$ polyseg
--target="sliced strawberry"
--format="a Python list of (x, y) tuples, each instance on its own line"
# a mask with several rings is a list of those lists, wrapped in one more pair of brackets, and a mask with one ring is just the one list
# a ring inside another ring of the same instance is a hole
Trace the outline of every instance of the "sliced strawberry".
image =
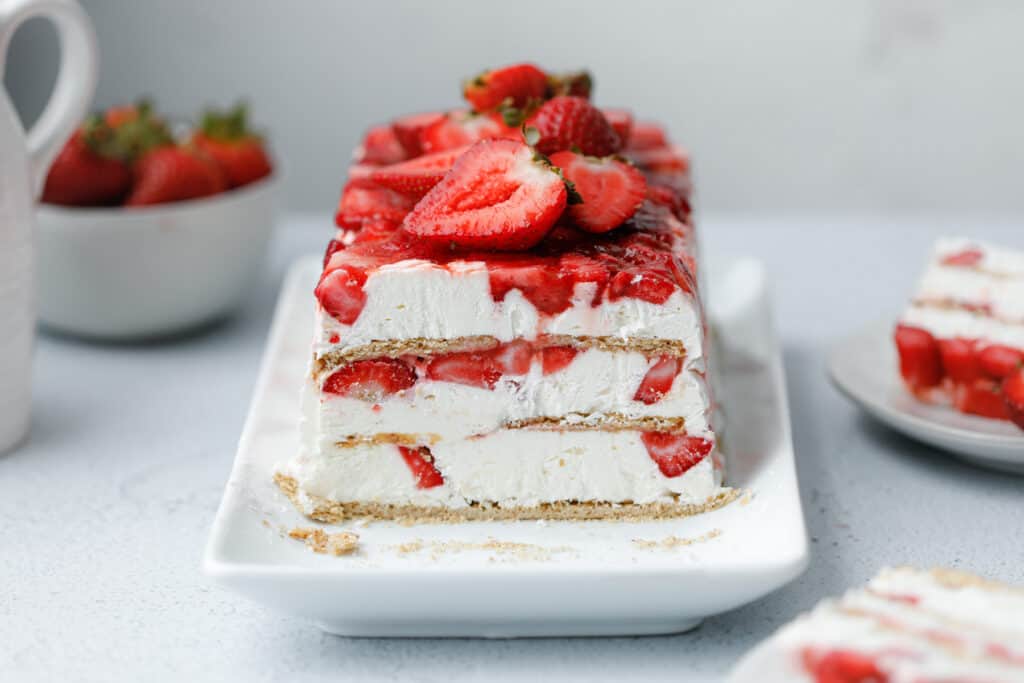
[(391, 126), (384, 125), (371, 128), (366, 134), (359, 148), (354, 152), (354, 162), (376, 165), (384, 165), (396, 163), (407, 158), (406, 153)]
[(344, 244), (338, 239), (331, 239), (325, 251), (321, 267), (326, 268), (328, 263), (333, 255), (344, 248)]
[(532, 363), (533, 349), (530, 343), (523, 340), (515, 340), (502, 345), (494, 354), (495, 360), (504, 375), (524, 375), (528, 373)]
[(586, 156), (569, 151), (562, 151), (551, 156), (552, 163), (562, 171), (564, 177), (572, 183), (577, 194), (582, 198), (582, 202), (569, 206), (569, 213), (576, 225), (582, 229), (594, 233), (604, 233), (620, 225), (636, 213), (647, 195), (647, 183), (642, 173), (628, 163), (609, 157), (603, 159)]
[(1000, 345), (990, 345), (980, 350), (978, 357), (978, 361), (983, 372), (990, 377), (997, 380), (1009, 376), (1024, 364), (1024, 352), (1011, 347)]
[(628, 151), (633, 152), (668, 147), (668, 141), (664, 130), (660, 125), (649, 122), (635, 122), (631, 131)]
[(620, 141), (621, 148), (628, 147), (633, 125), (633, 117), (632, 112), (626, 109), (616, 108), (618, 109), (602, 109), (603, 114), (618, 136)]
[(578, 353), (578, 349), (570, 346), (554, 346), (544, 348), (541, 352), (542, 369), (543, 375), (549, 375), (561, 371), (570, 365)]
[(957, 385), (954, 391), (954, 406), (962, 412), (989, 418), (1006, 420), (1010, 418), (1007, 404), (998, 384), (994, 381), (982, 379), (970, 384)]
[(606, 156), (617, 152), (621, 147), (621, 143), (616, 133), (602, 113), (587, 100), (580, 97), (558, 96), (544, 103), (526, 123), (527, 127), (536, 128), (539, 137), (535, 145), (538, 151), (549, 155), (559, 151), (577, 149), (584, 154), (594, 156)]
[(432, 380), (449, 382), (493, 390), (497, 383), (501, 378), (502, 372), (493, 355), (488, 352), (457, 352), (435, 357), (429, 363), (426, 370), (427, 377)]
[(335, 217), (336, 224), (341, 228), (358, 229), (364, 222), (372, 220), (388, 220), (400, 223), (416, 203), (414, 199), (390, 189), (365, 180), (352, 180), (344, 188)]
[(674, 215), (682, 220), (689, 216), (691, 209), (687, 193), (676, 187), (661, 183), (656, 184), (648, 183), (647, 198), (652, 201), (667, 207), (671, 209)]
[(972, 266), (976, 265), (984, 259), (984, 252), (977, 248), (970, 248), (960, 252), (949, 255), (945, 257), (941, 261), (943, 265), (952, 266)]
[(664, 304), (677, 289), (677, 285), (667, 277), (658, 273), (644, 270), (631, 268), (618, 272), (612, 279), (608, 288), (609, 298), (613, 301), (624, 297), (641, 299), (658, 305)]
[(456, 159), (470, 147), (466, 146), (424, 155), (399, 163), (377, 168), (369, 174), (370, 180), (377, 184), (394, 190), (403, 194), (418, 198), (424, 195), (443, 178), (453, 165)]
[(806, 671), (812, 675), (817, 683), (887, 683), (890, 677), (881, 670), (871, 656), (848, 650), (834, 650), (823, 652), (808, 648), (802, 654), (803, 665)]
[(713, 442), (704, 438), (669, 432), (643, 432), (641, 438), (651, 458), (658, 466), (663, 475), (670, 478), (680, 476), (702, 460), (709, 454), (713, 447)]
[(654, 404), (663, 398), (671, 389), (676, 378), (683, 368), (683, 359), (676, 356), (662, 356), (649, 368), (635, 394), (634, 399), (648, 405)]
[(365, 272), (350, 265), (344, 265), (324, 273), (315, 290), (315, 295), (320, 304), (327, 313), (343, 324), (351, 326), (358, 318), (365, 305), (366, 297), (363, 287), (367, 277)]
[(908, 385), (915, 392), (938, 385), (942, 378), (942, 363), (938, 344), (932, 334), (923, 329), (902, 324), (897, 326), (895, 333), (895, 341), (899, 354), (901, 374)]
[(420, 140), (422, 153), (428, 153), (463, 147), (485, 139), (521, 139), (521, 134), (518, 130), (505, 125), (501, 119), (495, 115), (488, 115), (465, 112), (453, 112), (422, 129)]
[(378, 403), (392, 395), (410, 388), (417, 382), (416, 371), (408, 364), (398, 359), (380, 358), (354, 362), (344, 366), (332, 373), (323, 383), (322, 392), (349, 397), (373, 403)]
[(421, 139), (423, 130), (445, 117), (444, 112), (429, 112), (425, 113), (413, 114), (398, 118), (392, 122), (392, 129), (399, 143), (404, 150), (408, 158), (414, 158), (423, 153)]
[(973, 382), (982, 376), (981, 368), (972, 344), (968, 340), (958, 339), (947, 339), (938, 341), (944, 373), (957, 383), (968, 383)]
[(494, 110), (504, 104), (516, 107), (525, 107), (533, 101), (540, 101), (545, 95), (547, 87), (547, 75), (533, 64), (523, 63), (483, 72), (463, 84), (463, 94), (477, 112), (485, 112)]
[(412, 473), (418, 489), (428, 489), (445, 484), (443, 477), (435, 465), (433, 457), (429, 449), (425, 447), (413, 448), (398, 446), (398, 450)]
[(450, 172), (419, 202), (402, 223), (407, 232), (425, 239), (471, 248), (506, 250), (526, 249), (540, 241), (562, 214), (566, 204), (567, 194), (564, 182), (546, 163), (535, 159), (533, 150), (523, 143), (511, 140), (480, 141), (458, 158)]
[(1001, 389), (1006, 409), (1010, 419), (1018, 426), (1024, 430), (1024, 369), (1019, 369), (1003, 380)]

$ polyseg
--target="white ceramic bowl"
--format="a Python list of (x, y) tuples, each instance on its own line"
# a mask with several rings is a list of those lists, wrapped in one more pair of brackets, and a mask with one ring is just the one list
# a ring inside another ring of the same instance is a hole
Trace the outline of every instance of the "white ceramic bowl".
[(277, 174), (255, 183), (211, 197), (143, 208), (77, 208), (40, 205), (37, 210), (37, 279), (39, 320), (49, 329), (81, 336), (109, 339), (131, 339), (164, 336), (192, 328), (226, 315), (239, 303), (260, 273), (275, 219), (279, 181)]

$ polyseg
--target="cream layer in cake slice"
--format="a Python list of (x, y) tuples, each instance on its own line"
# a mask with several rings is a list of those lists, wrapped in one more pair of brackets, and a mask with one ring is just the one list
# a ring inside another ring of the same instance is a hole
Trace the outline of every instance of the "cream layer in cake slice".
[(740, 663), (727, 681), (734, 683), (812, 682), (817, 683), (946, 683), (953, 681), (1004, 683), (1024, 681), (1024, 590), (986, 581), (968, 574), (947, 570), (922, 571), (909, 568), (885, 569), (864, 588), (851, 591), (840, 598), (823, 602), (811, 612), (784, 627)]

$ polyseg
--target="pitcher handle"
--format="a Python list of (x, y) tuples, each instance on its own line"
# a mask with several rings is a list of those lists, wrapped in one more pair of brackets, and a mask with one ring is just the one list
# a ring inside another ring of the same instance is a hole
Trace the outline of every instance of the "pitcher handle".
[(85, 116), (95, 91), (98, 67), (98, 52), (94, 30), (84, 10), (74, 0), (0, 0), (0, 55), (5, 54), (12, 35), (23, 22), (34, 17), (46, 18), (55, 25), (59, 37), (61, 54), (59, 72), (54, 89), (43, 112), (26, 137), (29, 158), (33, 197), (37, 198), (41, 194), (49, 167), (67, 139)]

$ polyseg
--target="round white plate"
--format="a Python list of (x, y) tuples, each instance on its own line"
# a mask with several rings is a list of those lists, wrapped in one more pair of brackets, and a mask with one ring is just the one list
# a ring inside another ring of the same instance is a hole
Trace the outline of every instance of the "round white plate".
[(845, 339), (833, 348), (828, 360), (829, 374), (837, 388), (877, 419), (908, 436), (983, 466), (1024, 473), (1024, 432), (1009, 422), (961, 414), (950, 407), (920, 403), (907, 392), (900, 379), (896, 355), (892, 340), (893, 323), (877, 323)]

